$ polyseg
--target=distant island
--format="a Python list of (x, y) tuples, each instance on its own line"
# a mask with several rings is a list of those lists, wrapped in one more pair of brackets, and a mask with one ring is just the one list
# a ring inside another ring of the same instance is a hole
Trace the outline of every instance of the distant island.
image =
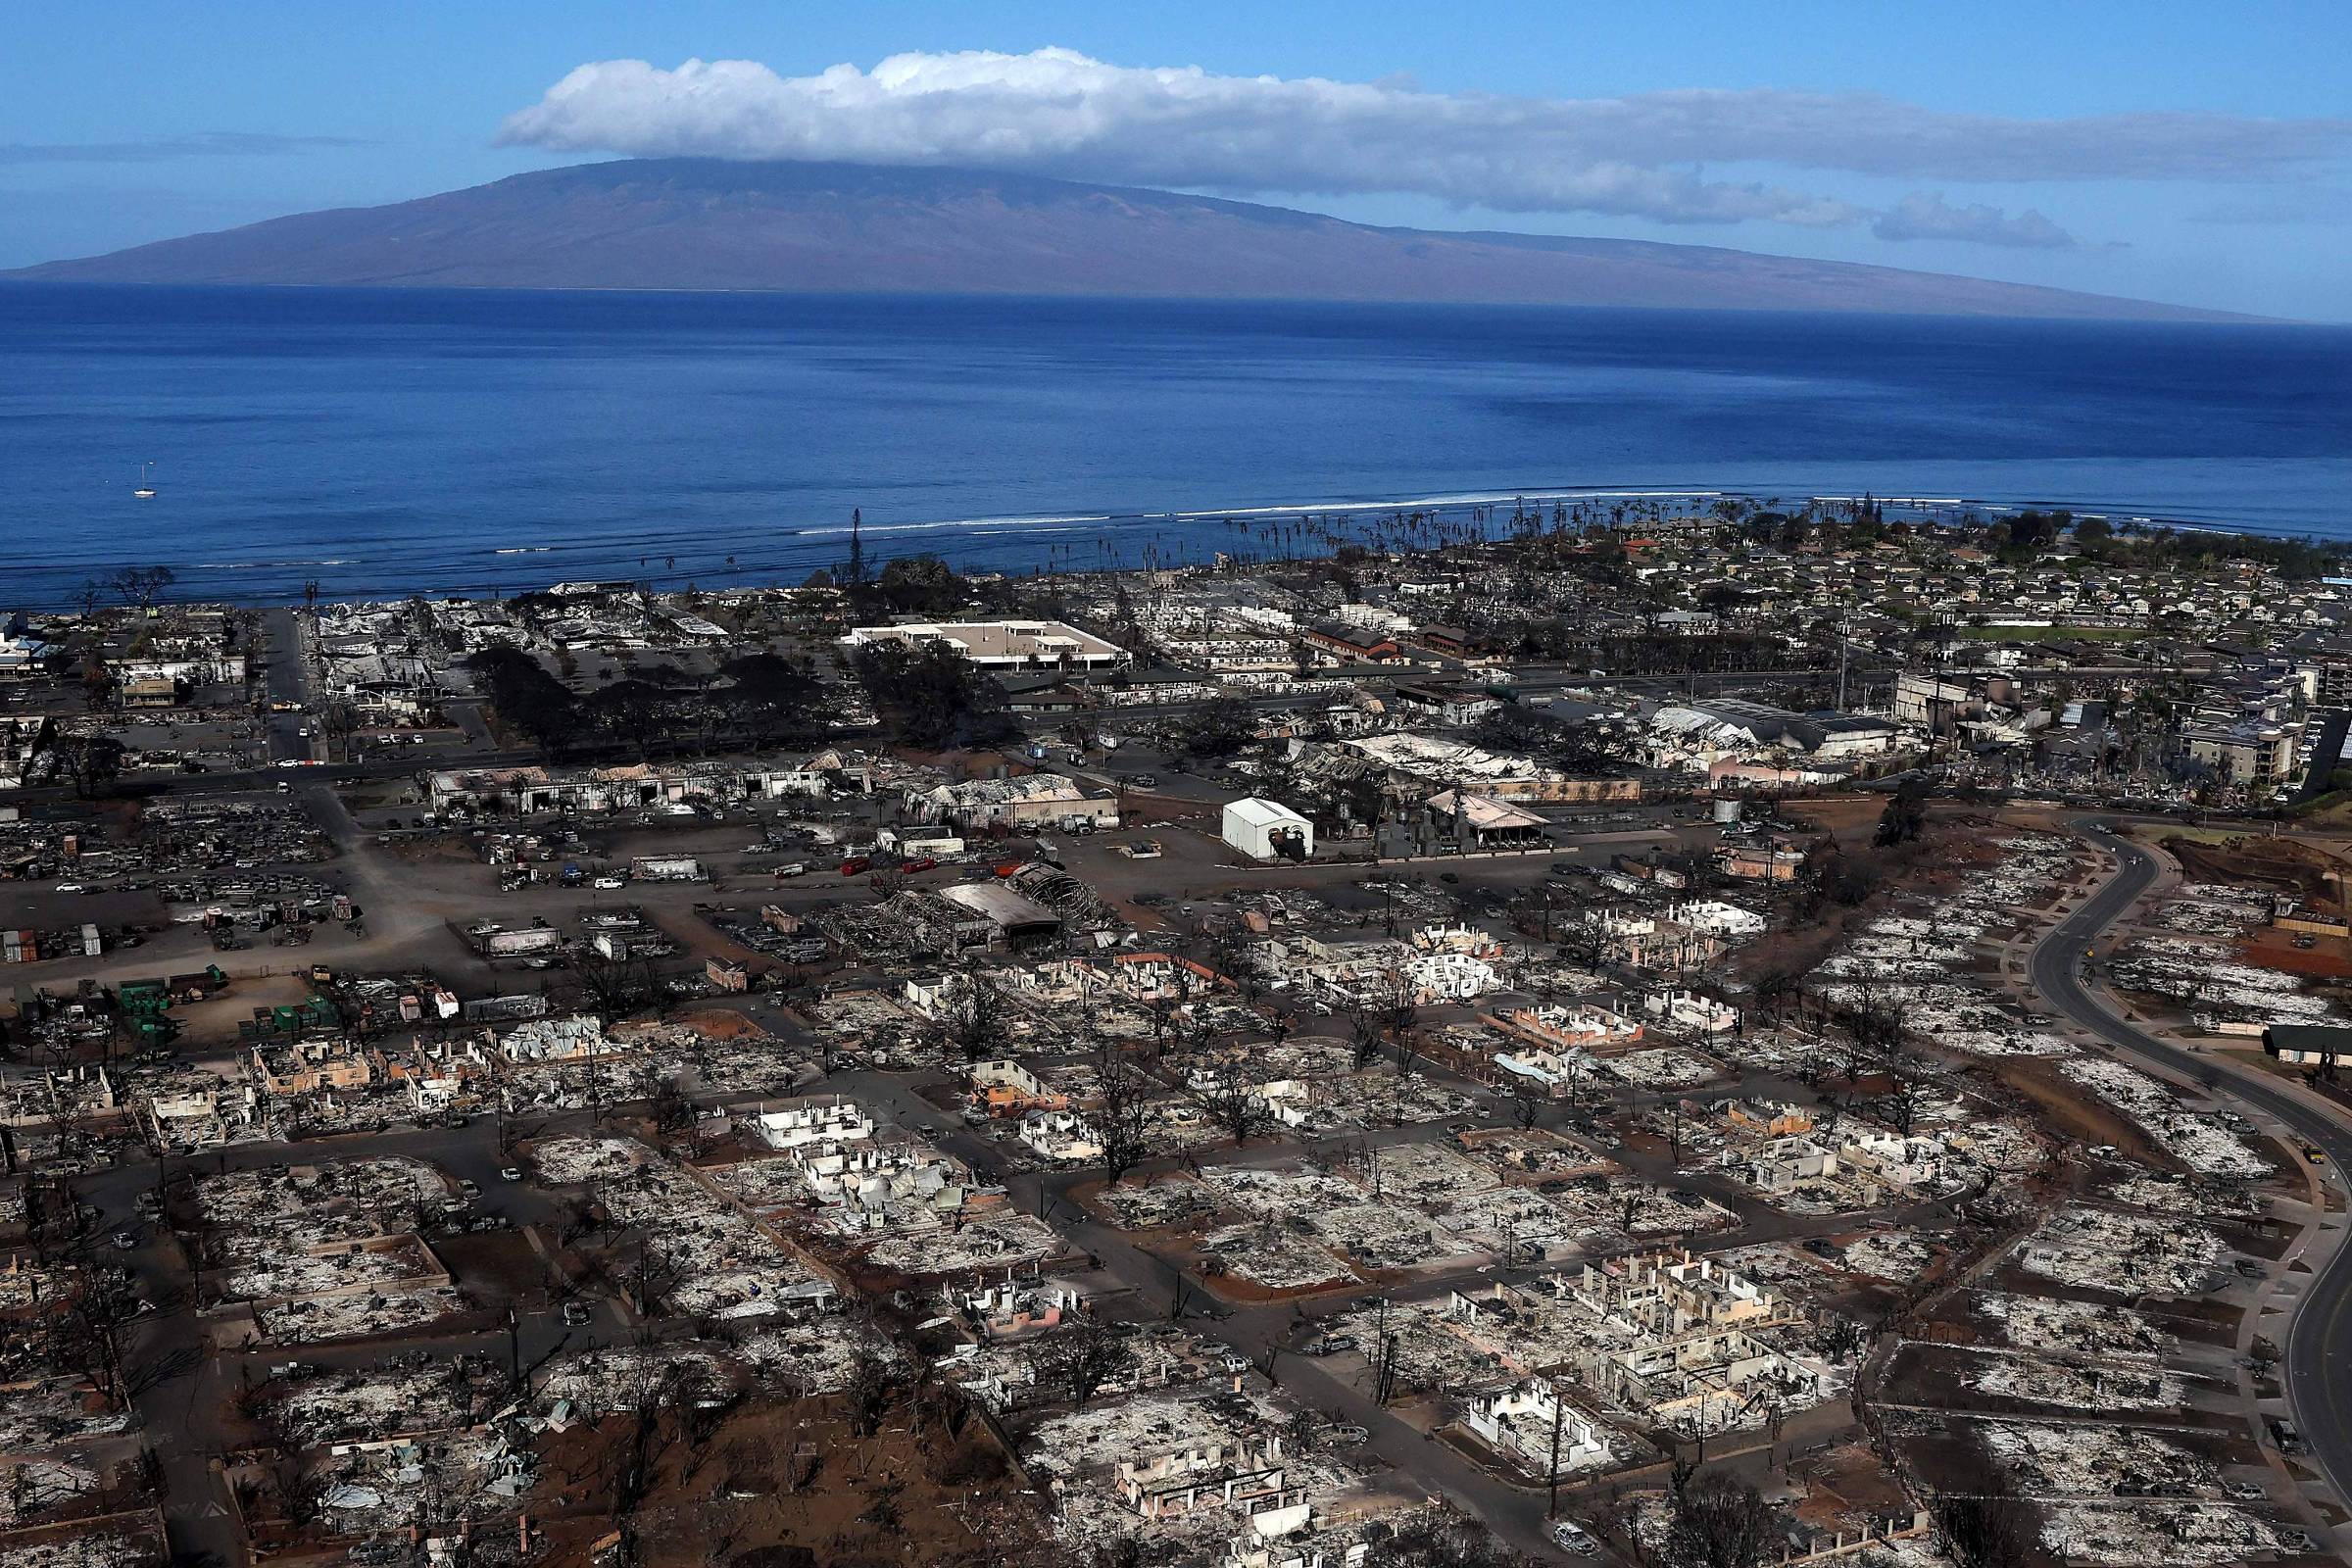
[(2183, 321), (2244, 319), (2225, 313), (1938, 273), (1644, 241), (1378, 227), (1282, 208), (1159, 191), (962, 170), (683, 159), (611, 162), (521, 174), (488, 184), (392, 205), (313, 213), (0, 273), (1, 278), (99, 283), (926, 293), (1359, 301), (1857, 312)]

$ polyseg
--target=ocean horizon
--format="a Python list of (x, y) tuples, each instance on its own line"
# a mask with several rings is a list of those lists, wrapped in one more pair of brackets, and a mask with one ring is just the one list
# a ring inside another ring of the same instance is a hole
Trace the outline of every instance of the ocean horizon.
[(708, 588), (797, 581), (846, 556), (852, 508), (862, 510), (867, 559), (932, 552), (967, 568), (1012, 571), (1204, 562), (1220, 552), (1264, 552), (1283, 518), (1330, 514), (1336, 538), (1394, 510), (1435, 511), (1467, 529), (1479, 508), (1591, 499), (1603, 507), (1732, 494), (1784, 501), (1872, 493), (1921, 516), (2039, 505), (2174, 526), (2352, 539), (2352, 327), (1498, 307), (750, 294), (142, 287), (0, 283), (0, 609), (56, 606), (127, 564), (172, 565), (175, 597), (287, 602), (315, 580), (324, 598), (514, 593), (563, 580), (621, 578)]

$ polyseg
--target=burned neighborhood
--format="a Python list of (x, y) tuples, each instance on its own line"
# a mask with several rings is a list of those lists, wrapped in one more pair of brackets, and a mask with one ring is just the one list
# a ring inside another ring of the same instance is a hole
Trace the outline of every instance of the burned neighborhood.
[(255, 610), (147, 595), (19, 616), (1, 684), (0, 1312), (13, 1324), (0, 1568), (261, 1562), (1346, 1568), (1590, 1559), (1698, 1568), (2300, 1562), (2342, 1550), (2352, 1420), (2337, 1349), (2352, 1007), (2344, 752), (2352, 589), (2284, 546), (2123, 538), (2077, 522), (1887, 524), (1867, 506), (1725, 504), (1606, 523), (1535, 512), (1473, 542), (1417, 539), (1173, 569), (969, 577), (918, 557), (789, 588), (659, 592), (630, 582)]

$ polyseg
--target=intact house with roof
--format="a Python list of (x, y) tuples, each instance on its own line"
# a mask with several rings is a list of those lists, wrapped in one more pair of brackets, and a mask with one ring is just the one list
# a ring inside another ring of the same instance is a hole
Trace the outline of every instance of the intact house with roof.
[(2326, 1025), (2273, 1024), (2262, 1030), (2261, 1042), (2266, 1054), (2284, 1063), (2331, 1069), (2352, 1057), (2352, 1027)]
[(1394, 638), (1378, 632), (1339, 623), (1301, 627), (1298, 639), (1313, 651), (1344, 663), (1395, 664), (1408, 662), (1407, 657)]

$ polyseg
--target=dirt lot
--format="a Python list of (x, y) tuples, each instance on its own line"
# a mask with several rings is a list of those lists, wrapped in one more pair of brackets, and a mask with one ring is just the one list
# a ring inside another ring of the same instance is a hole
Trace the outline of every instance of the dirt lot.
[[(641, 1562), (684, 1568), (796, 1568), (1004, 1563), (1043, 1544), (1043, 1518), (1020, 1496), (1021, 1481), (990, 1429), (976, 1416), (910, 1396), (896, 1398), (868, 1424), (858, 1419), (853, 1396), (754, 1405), (726, 1416), (710, 1435), (690, 1444), (665, 1413), (651, 1441), (650, 1483), (628, 1519)], [(542, 1452), (545, 1475), (574, 1505), (561, 1515), (541, 1515), (550, 1539), (539, 1562), (578, 1564), (614, 1525), (610, 1512), (612, 1485), (634, 1458), (635, 1422), (622, 1418), (554, 1436)]]
[(1999, 1081), (2031, 1101), (2039, 1114), (2055, 1129), (2069, 1135), (2082, 1146), (2112, 1145), (2133, 1160), (2167, 1170), (2180, 1168), (2135, 1123), (2063, 1076), (2056, 1064), (2047, 1058), (2002, 1057), (1993, 1070)]
[(1894, 905), (1904, 895), (1920, 895), (1951, 884), (1970, 871), (1996, 858), (1991, 822), (1979, 816), (1935, 818), (1916, 844), (1894, 854), (1874, 849), (1872, 840), (1884, 803), (1876, 799), (1807, 801), (1791, 806), (1790, 816), (1834, 837), (1841, 853), (1856, 859), (1884, 864), (1886, 883), (1856, 906), (1825, 906), (1819, 918), (1796, 929), (1780, 928), (1739, 950), (1735, 962), (1740, 976), (1751, 982), (1767, 973), (1806, 974), (1845, 944), (1851, 934)]
[(2294, 894), (2325, 906), (2333, 905), (2337, 896), (2334, 880), (2327, 874), (2339, 864), (2327, 854), (2289, 838), (2268, 836), (2232, 838), (2216, 844), (2198, 836), (2173, 835), (2160, 839), (2157, 846), (2180, 861), (2188, 880), (2264, 886)]

